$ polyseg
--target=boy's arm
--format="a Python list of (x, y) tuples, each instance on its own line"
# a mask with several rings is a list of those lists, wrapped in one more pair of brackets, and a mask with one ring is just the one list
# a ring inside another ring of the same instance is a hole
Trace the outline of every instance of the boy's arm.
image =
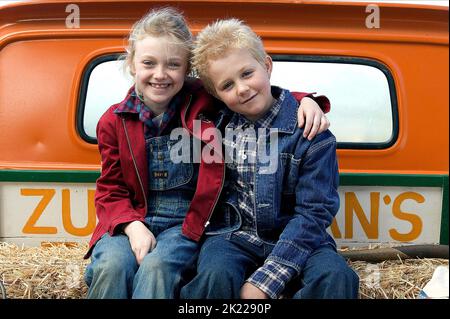
[(290, 92), (299, 103), (303, 98), (307, 97), (315, 101), (318, 105), (322, 111), (323, 113), (327, 113), (331, 110), (331, 105), (329, 100), (326, 96), (322, 95), (318, 96), (314, 96), (315, 92), (311, 93), (297, 92)]
[(338, 167), (336, 157), (336, 142), (334, 136), (330, 133), (324, 133), (314, 140), (305, 155), (296, 187), (296, 203), (294, 216), (288, 223), (281, 234), (277, 243), (263, 265), (253, 273), (247, 281), (264, 292), (272, 298), (278, 298), (290, 280), (299, 274), (310, 255), (320, 244), (327, 235), (326, 230), (330, 225), (339, 207), (339, 198), (337, 190), (338, 184)]
[(301, 100), (300, 105), (298, 109), (297, 115), (298, 119), (298, 128), (304, 128), (303, 132), (303, 136), (309, 140), (311, 140), (318, 134), (323, 132), (329, 128), (330, 122), (326, 116), (322, 111), (317, 103), (313, 99), (306, 97)]
[(241, 299), (265, 299), (269, 298), (276, 299), (283, 291), (286, 285), (296, 274), (295, 269), (280, 263), (267, 259), (264, 264), (252, 274), (243, 286), (241, 290)]

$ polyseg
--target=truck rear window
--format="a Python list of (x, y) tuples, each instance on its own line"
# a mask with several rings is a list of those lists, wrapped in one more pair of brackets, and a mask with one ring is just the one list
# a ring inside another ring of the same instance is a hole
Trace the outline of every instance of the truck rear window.
[[(343, 57), (298, 56), (273, 55), (274, 65), (271, 79), (272, 85), (277, 85), (292, 91), (315, 92), (319, 95), (325, 95), (331, 100), (331, 110), (327, 115), (331, 123), (330, 129), (336, 137), (338, 142), (338, 148), (371, 149), (387, 148), (395, 142), (398, 134), (398, 122), (396, 96), (393, 78), (388, 69), (383, 65), (375, 61), (367, 59)], [(82, 89), (80, 95), (77, 119), (77, 125), (78, 131), (82, 138), (90, 143), (96, 143), (96, 135), (95, 131), (98, 120), (108, 107), (123, 100), (127, 91), (133, 82), (131, 76), (123, 69), (123, 62), (118, 59), (119, 55), (111, 55), (99, 58), (92, 62), (84, 73)]]

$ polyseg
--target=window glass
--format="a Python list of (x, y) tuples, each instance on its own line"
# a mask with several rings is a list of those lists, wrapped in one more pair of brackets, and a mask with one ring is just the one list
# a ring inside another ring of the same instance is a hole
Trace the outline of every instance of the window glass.
[(319, 95), (325, 95), (330, 99), (331, 109), (327, 116), (331, 123), (330, 129), (336, 137), (338, 142), (345, 143), (387, 143), (391, 140), (393, 133), (393, 122), (392, 109), (389, 86), (387, 79), (383, 72), (377, 68), (368, 65), (348, 64), (344, 63), (281, 61), (274, 61), (273, 70), (271, 80), (272, 84), (281, 86), (292, 91), (315, 92)]
[[(331, 123), (330, 129), (336, 137), (340, 148), (382, 148), (392, 144), (395, 137), (395, 106), (392, 100), (395, 96), (390, 87), (386, 72), (374, 66), (361, 63), (357, 65), (354, 61), (337, 63), (328, 61), (322, 62), (320, 57), (315, 57), (318, 61), (281, 61), (277, 55), (274, 59), (274, 64), (271, 79), (272, 84), (286, 88), (292, 91), (315, 92), (319, 95), (325, 95), (331, 100), (331, 110), (327, 115)], [(82, 127), (78, 128), (91, 143), (96, 141), (96, 125), (100, 117), (108, 107), (123, 100), (127, 91), (132, 84), (132, 77), (123, 70), (123, 61), (114, 59), (96, 64), (88, 75), (85, 100), (82, 117)]]
[(95, 66), (90, 74), (87, 87), (83, 118), (83, 129), (86, 135), (91, 138), (96, 138), (96, 126), (101, 116), (110, 106), (123, 100), (128, 90), (131, 86), (133, 82), (130, 74), (125, 71), (123, 67), (123, 61), (113, 60), (100, 63)]

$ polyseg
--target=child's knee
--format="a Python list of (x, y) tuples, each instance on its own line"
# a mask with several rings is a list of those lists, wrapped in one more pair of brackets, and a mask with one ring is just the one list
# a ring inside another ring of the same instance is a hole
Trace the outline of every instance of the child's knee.
[(144, 258), (139, 266), (139, 267), (141, 271), (148, 270), (149, 272), (154, 271), (160, 271), (169, 268), (169, 264), (162, 258), (161, 258), (157, 255), (151, 254), (147, 254)]
[(136, 271), (138, 266), (134, 256), (132, 258), (123, 256), (116, 256), (117, 258), (104, 258), (92, 264), (88, 267), (92, 267), (92, 272), (94, 276), (100, 274), (104, 276), (113, 277), (111, 278), (116, 278), (120, 277), (124, 275), (133, 275)]

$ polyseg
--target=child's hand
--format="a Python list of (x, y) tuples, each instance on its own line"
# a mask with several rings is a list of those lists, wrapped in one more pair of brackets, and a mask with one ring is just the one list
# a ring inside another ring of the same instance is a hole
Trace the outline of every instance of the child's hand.
[(250, 283), (247, 282), (242, 286), (241, 291), (241, 299), (269, 299), (268, 295), (258, 288)]
[(322, 111), (319, 106), (312, 98), (305, 97), (300, 101), (300, 106), (298, 110), (298, 125), (300, 128), (304, 126), (304, 131), (303, 136), (308, 138), (308, 140), (312, 140), (317, 134), (322, 132), (329, 128), (330, 122)]
[(142, 222), (138, 221), (134, 221), (127, 225), (124, 229), (125, 234), (129, 237), (130, 244), (133, 252), (136, 257), (137, 263), (140, 265), (142, 261), (149, 251), (153, 250), (156, 245), (156, 239), (152, 233)]

